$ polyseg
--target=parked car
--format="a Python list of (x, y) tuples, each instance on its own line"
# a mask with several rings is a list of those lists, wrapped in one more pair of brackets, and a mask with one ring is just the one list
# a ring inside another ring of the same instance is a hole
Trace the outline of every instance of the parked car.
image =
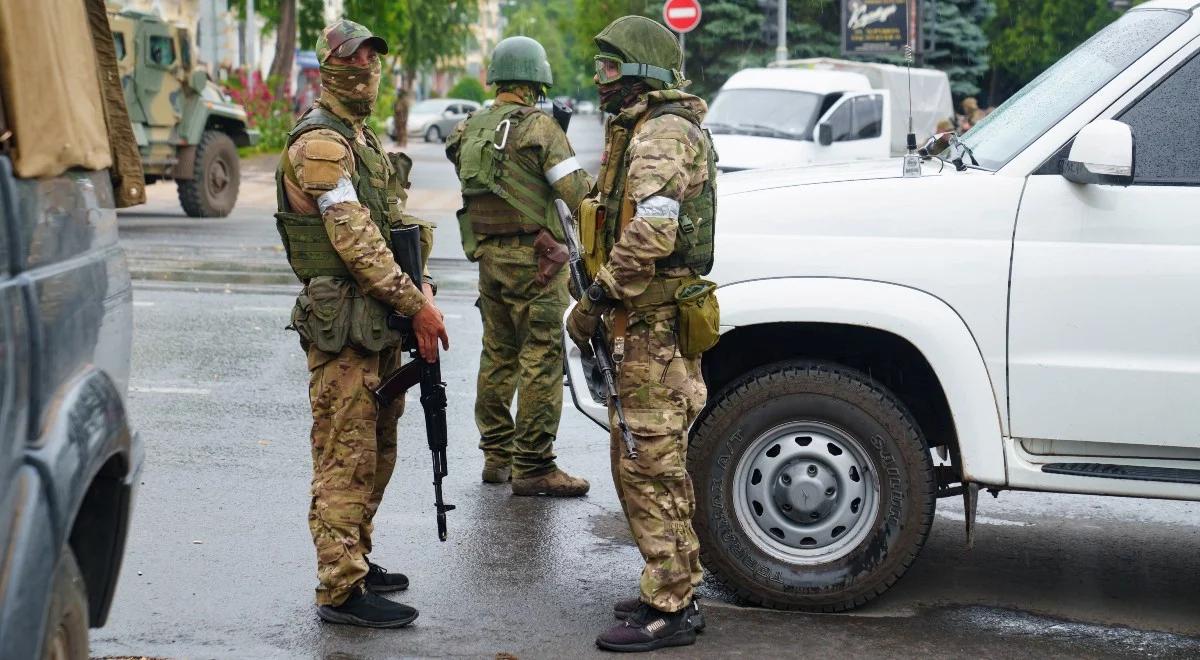
[(480, 104), (474, 101), (458, 99), (440, 98), (426, 100), (416, 103), (410, 110), (407, 129), (409, 136), (423, 136), (426, 142), (444, 141), (456, 125), (471, 113), (480, 108)]
[[(696, 485), (695, 523), (705, 567), (745, 601), (775, 608), (836, 611), (858, 607), (889, 590), (915, 559), (927, 538), (938, 498), (963, 497), (970, 540), (979, 488), (1200, 501), (1200, 307), (1193, 303), (1200, 288), (1200, 115), (1195, 109), (1200, 84), (1200, 11), (1195, 0), (1152, 0), (1132, 9), (1056, 63), (968, 132), (944, 161), (925, 160), (919, 177), (903, 177), (900, 159), (721, 175), (714, 278), (719, 284), (723, 337), (702, 360), (710, 400), (691, 430), (688, 467)], [(569, 343), (569, 376), (576, 405), (595, 421), (608, 424), (590, 370)]]
[(905, 153), (910, 89), (915, 133), (921, 142), (935, 133), (938, 121), (954, 117), (948, 76), (941, 70), (919, 68), (909, 69), (892, 65), (820, 58), (775, 63), (772, 68), (753, 68), (739, 71), (728, 79), (714, 99), (705, 120), (720, 156), (719, 169), (726, 171), (884, 158)]
[(591, 114), (596, 112), (597, 108), (594, 102), (586, 100), (581, 100), (576, 106), (576, 112), (580, 114)]
[[(25, 62), (0, 78), (5, 111), (0, 118), (4, 147), (0, 152), (0, 658), (89, 658), (88, 628), (104, 625), (117, 584), (135, 488), (143, 460), (143, 448), (126, 415), (125, 400), (130, 370), (132, 294), (129, 270), (118, 240), (116, 207), (145, 201), (138, 145), (124, 105), (103, 0), (25, 2), (21, 12), (0, 12), (1, 32), (16, 37), (0, 44), (0, 60)], [(25, 56), (38, 44), (57, 44), (33, 59)], [(78, 102), (86, 93), (95, 103)]]

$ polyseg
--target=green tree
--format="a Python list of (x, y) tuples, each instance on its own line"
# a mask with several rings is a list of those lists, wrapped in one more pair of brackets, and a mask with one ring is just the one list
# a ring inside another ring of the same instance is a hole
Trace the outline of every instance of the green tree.
[[(992, 97), (1004, 97), (1027, 83), (1083, 41), (1118, 17), (1119, 13), (1111, 9), (1108, 0), (996, 0), (996, 15), (985, 27), (991, 39), (990, 55), (993, 68)], [(994, 105), (1000, 98), (989, 98)]]
[(694, 83), (687, 91), (702, 96), (712, 96), (730, 75), (743, 68), (763, 65), (767, 58), (767, 45), (765, 41), (764, 22), (765, 14), (758, 0), (722, 0), (704, 4), (701, 26), (686, 36), (686, 76)]
[(485, 98), (485, 90), (483, 84), (475, 77), (468, 76), (459, 79), (453, 87), (448, 91), (448, 97), (462, 99), (471, 100), (482, 103)]
[(923, 53), (924, 65), (945, 71), (950, 79), (952, 92), (957, 96), (972, 96), (981, 93), (981, 86), (989, 67), (989, 41), (983, 27), (997, 13), (993, 0), (937, 0), (931, 11), (927, 10), (923, 22), (926, 42), (933, 47)]

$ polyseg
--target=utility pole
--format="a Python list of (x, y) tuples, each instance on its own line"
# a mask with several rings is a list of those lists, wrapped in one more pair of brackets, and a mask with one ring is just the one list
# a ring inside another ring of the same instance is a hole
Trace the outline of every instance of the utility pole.
[(254, 77), (257, 61), (257, 34), (255, 14), (255, 0), (246, 0), (245, 49), (245, 63), (249, 90), (253, 96), (255, 86)]
[(777, 13), (777, 46), (775, 56), (776, 62), (781, 62), (788, 59), (787, 39), (786, 33), (787, 27), (787, 0), (778, 0)]

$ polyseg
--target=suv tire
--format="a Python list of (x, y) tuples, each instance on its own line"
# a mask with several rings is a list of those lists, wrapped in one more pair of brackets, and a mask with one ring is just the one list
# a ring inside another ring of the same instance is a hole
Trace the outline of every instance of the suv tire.
[(89, 616), (85, 583), (72, 550), (67, 546), (60, 557), (53, 579), (50, 606), (43, 635), (42, 656), (45, 660), (86, 660), (89, 656), (88, 636)]
[(919, 428), (901, 401), (879, 382), (858, 371), (837, 364), (805, 361), (778, 363), (757, 369), (723, 389), (711, 402), (693, 431), (687, 466), (699, 490), (694, 521), (704, 566), (743, 601), (771, 608), (834, 612), (856, 608), (884, 592), (900, 578), (915, 559), (930, 532), (935, 502), (935, 485), (931, 457)]
[(237, 149), (231, 137), (220, 131), (208, 130), (203, 133), (195, 153), (194, 179), (177, 181), (179, 200), (185, 212), (192, 217), (227, 217), (236, 204), (240, 181), (239, 159)]
[(440, 129), (436, 125), (432, 125), (427, 130), (424, 136), (424, 142), (440, 142), (442, 141)]

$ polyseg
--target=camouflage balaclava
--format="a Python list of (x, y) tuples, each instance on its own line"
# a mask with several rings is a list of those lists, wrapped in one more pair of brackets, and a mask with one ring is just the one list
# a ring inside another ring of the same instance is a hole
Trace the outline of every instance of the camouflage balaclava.
[(332, 24), (324, 29), (316, 44), (316, 53), (319, 61), (322, 86), (321, 102), (356, 123), (361, 123), (372, 113), (377, 98), (381, 75), (381, 64), (377, 57), (366, 67), (336, 64), (329, 61), (330, 56), (349, 57), (364, 43), (369, 43), (379, 55), (388, 53), (386, 41), (372, 34), (365, 26), (343, 19)]

